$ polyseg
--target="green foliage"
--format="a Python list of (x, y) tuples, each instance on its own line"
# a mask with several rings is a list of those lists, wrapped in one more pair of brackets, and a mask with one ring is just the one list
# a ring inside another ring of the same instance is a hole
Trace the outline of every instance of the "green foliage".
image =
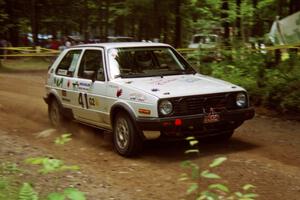
[[(298, 67), (300, 64), (300, 58), (290, 53), (290, 56), (278, 65), (275, 64), (272, 52), (268, 52), (266, 53), (246, 48), (234, 48), (229, 50), (220, 50), (223, 59), (219, 61), (201, 62), (200, 68), (200, 72), (232, 83), (243, 87), (250, 93), (250, 102), (255, 105), (259, 105), (275, 109), (280, 112), (295, 113), (300, 113), (300, 90), (298, 89), (300, 86), (300, 68)], [(207, 52), (198, 52), (198, 61), (205, 57)], [(194, 53), (188, 56), (194, 63), (197, 62), (197, 57)]]
[(201, 172), (201, 176), (208, 179), (219, 179), (222, 178), (218, 175), (209, 171), (210, 170), (205, 170)]
[(47, 200), (63, 200), (67, 199), (72, 200), (84, 200), (86, 199), (84, 193), (75, 188), (67, 188), (61, 193), (53, 192), (55, 193), (50, 193), (47, 198)]
[(71, 134), (66, 133), (68, 134), (63, 134), (55, 139), (55, 144), (59, 145), (63, 145), (72, 140), (71, 136), (73, 135)]
[(211, 168), (212, 168), (216, 167), (220, 165), (228, 159), (225, 157), (218, 157), (220, 158), (216, 158), (209, 166)]
[(18, 173), (22, 171), (18, 166), (16, 163), (6, 162), (2, 163), (1, 162), (0, 169), (0, 174), (14, 174)]
[(196, 146), (198, 143), (198, 141), (192, 136), (188, 137), (185, 139), (188, 141), (190, 146), (194, 148), (193, 149), (189, 149), (185, 151), (186, 154), (193, 153), (199, 153), (199, 151), (196, 147)]
[(5, 190), (8, 186), (9, 183), (7, 179), (3, 177), (0, 177), (0, 191)]
[(31, 185), (28, 183), (23, 183), (23, 184), (21, 188), (19, 193), (18, 200), (38, 200), (38, 196), (37, 192), (35, 192)]
[(0, 176), (0, 200), (17, 200), (19, 195), (19, 183), (8, 176)]
[(39, 171), (40, 173), (45, 174), (56, 172), (69, 171), (74, 171), (79, 170), (79, 167), (75, 165), (67, 166), (69, 165), (64, 165), (64, 162), (61, 160), (51, 158), (43, 157), (37, 157), (35, 158), (27, 158), (25, 162), (29, 164), (36, 165), (41, 165), (42, 168)]
[[(31, 185), (25, 181), (20, 187), (20, 184), (16, 177), (20, 172), (24, 172), (14, 163), (6, 162), (0, 164), (0, 200), (37, 200), (41, 198)], [(33, 158), (29, 158), (24, 161), (28, 164), (37, 165), (42, 167), (37, 171), (45, 175), (50, 173), (54, 173), (68, 171), (72, 171), (79, 170), (79, 167), (75, 165), (70, 165), (72, 166), (65, 165), (63, 161), (57, 159), (45, 157), (37, 157)], [(62, 193), (57, 192), (53, 192), (48, 194), (46, 200), (85, 200), (85, 194), (77, 189), (75, 188), (65, 188)], [(64, 134), (59, 137), (55, 139), (55, 144), (61, 145), (65, 144), (71, 140), (71, 134)], [(56, 177), (54, 177), (54, 186), (57, 191), (57, 186), (59, 179)]]
[[(254, 193), (248, 191), (256, 187), (250, 184), (247, 184), (242, 187), (244, 193), (239, 191), (235, 192), (231, 192), (229, 188), (226, 184), (222, 183), (222, 177), (216, 173), (212, 172), (213, 169), (219, 166), (224, 163), (228, 159), (225, 157), (218, 157), (212, 161), (209, 165), (209, 169), (200, 170), (199, 166), (195, 163), (189, 160), (183, 161), (180, 166), (185, 169), (190, 170), (190, 173), (182, 173), (177, 181), (182, 181), (189, 182), (189, 185), (186, 191), (186, 194), (195, 197), (196, 200), (221, 200), (225, 199), (230, 200), (253, 200), (259, 196)], [(193, 149), (196, 142), (190, 142), (197, 140), (193, 137), (187, 137), (186, 139), (190, 145)], [(206, 187), (202, 186), (206, 183), (211, 183)], [(212, 183), (210, 182), (218, 180), (220, 182)]]

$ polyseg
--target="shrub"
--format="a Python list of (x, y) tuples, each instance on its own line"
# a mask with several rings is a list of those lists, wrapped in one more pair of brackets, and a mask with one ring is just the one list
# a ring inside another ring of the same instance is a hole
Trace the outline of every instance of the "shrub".
[[(243, 87), (250, 93), (251, 101), (254, 105), (260, 105), (274, 109), (280, 112), (287, 112), (300, 113), (300, 67), (299, 69), (300, 60), (296, 53), (289, 54), (292, 56), (286, 58), (278, 65), (275, 64), (272, 52), (267, 52), (255, 51), (244, 48), (239, 48), (241, 49), (220, 50), (222, 61), (214, 60), (210, 62), (202, 62), (201, 59), (205, 53), (205, 52), (194, 53), (187, 57), (187, 59), (191, 59), (197, 65), (193, 65), (199, 68), (200, 73), (208, 75), (225, 80)], [(195, 61), (198, 56), (198, 62)]]

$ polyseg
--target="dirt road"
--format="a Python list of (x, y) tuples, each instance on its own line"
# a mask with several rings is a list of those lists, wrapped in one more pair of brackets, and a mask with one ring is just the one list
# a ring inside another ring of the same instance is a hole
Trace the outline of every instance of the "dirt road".
[[(47, 117), (47, 108), (42, 99), (44, 89), (45, 71), (35, 73), (0, 73), (0, 162), (7, 161), (15, 162), (22, 166), (25, 158), (36, 156), (50, 156), (64, 160), (67, 164), (75, 164), (81, 166), (81, 171), (60, 175), (61, 187), (72, 185), (78, 187), (87, 194), (88, 199), (140, 199), (160, 199), (164, 200), (177, 199), (189, 199), (185, 194), (187, 184), (176, 181), (184, 171), (180, 167), (180, 162), (188, 158), (184, 153), (186, 146), (182, 143), (167, 143), (155, 142), (147, 144), (142, 155), (133, 159), (126, 159), (117, 155), (113, 150), (109, 134), (101, 133), (82, 125), (72, 123), (68, 131), (73, 133), (73, 140), (69, 143), (62, 147), (58, 147), (53, 144), (53, 139), (62, 133), (52, 131)], [(206, 169), (208, 164), (215, 158), (221, 156), (228, 156), (228, 161), (214, 171), (224, 178), (221, 182), (225, 183), (234, 191), (240, 190), (241, 185), (250, 183), (256, 186), (255, 192), (261, 195), (259, 199), (276, 200), (295, 200), (300, 198), (300, 122), (288, 121), (258, 115), (252, 120), (247, 122), (237, 130), (231, 141), (225, 144), (201, 142), (199, 146), (200, 156), (192, 158), (202, 169)], [(52, 188), (51, 176), (38, 177), (32, 174), (31, 176), (21, 174), (22, 178), (34, 182), (38, 191), (44, 192)], [(208, 184), (203, 182), (204, 187)]]

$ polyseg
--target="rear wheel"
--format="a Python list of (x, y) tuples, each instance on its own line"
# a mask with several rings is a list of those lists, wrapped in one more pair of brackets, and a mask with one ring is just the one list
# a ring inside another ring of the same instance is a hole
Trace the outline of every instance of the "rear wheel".
[(142, 142), (143, 142), (139, 134), (130, 117), (126, 114), (122, 112), (121, 112), (116, 115), (114, 122), (113, 135), (113, 141), (115, 150), (121, 155), (127, 157), (129, 157), (135, 155), (140, 152), (140, 151), (142, 147)]
[(65, 120), (65, 118), (62, 113), (61, 108), (58, 103), (57, 100), (53, 100), (49, 103), (48, 108), (48, 112), (49, 118), (51, 125), (55, 127), (56, 128), (60, 128)]

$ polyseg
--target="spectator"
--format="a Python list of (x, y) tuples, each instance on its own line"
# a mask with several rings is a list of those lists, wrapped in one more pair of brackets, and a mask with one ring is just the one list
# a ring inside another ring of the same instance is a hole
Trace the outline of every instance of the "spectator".
[(68, 38), (65, 42), (65, 47), (68, 48), (72, 46), (72, 44), (69, 40)]
[(7, 54), (7, 50), (5, 49), (1, 49), (9, 46), (9, 42), (5, 39), (3, 37), (0, 41), (0, 48), (1, 46), (0, 53), (0, 59), (6, 59), (6, 56), (5, 55)]
[(50, 43), (50, 49), (53, 49), (58, 50), (60, 45), (58, 41), (57, 42), (56, 38), (53, 38)]

